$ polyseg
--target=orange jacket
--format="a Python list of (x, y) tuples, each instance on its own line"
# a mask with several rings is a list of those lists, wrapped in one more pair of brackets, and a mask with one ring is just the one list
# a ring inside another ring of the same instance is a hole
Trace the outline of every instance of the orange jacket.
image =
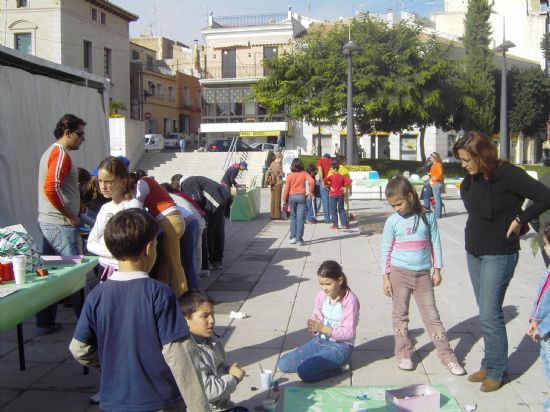
[(442, 183), (443, 181), (443, 166), (441, 162), (435, 162), (432, 166), (429, 173), (430, 177), (430, 181), (432, 184), (435, 183)]

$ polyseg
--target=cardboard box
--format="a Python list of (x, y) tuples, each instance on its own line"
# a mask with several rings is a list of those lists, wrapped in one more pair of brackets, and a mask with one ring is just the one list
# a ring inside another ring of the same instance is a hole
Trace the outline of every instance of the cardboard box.
[(387, 390), (385, 395), (386, 403), (386, 407), (393, 412), (434, 412), (440, 410), (440, 393), (429, 385), (422, 384), (418, 385), (414, 385), (392, 390)]

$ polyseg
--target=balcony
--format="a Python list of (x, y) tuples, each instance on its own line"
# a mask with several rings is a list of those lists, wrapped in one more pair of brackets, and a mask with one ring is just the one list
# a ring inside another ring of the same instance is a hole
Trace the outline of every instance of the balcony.
[(212, 28), (221, 28), (244, 27), (266, 26), (271, 25), (275, 25), (288, 24), (288, 13), (276, 13), (274, 14), (242, 15), (217, 17), (213, 18), (212, 24)]
[(222, 114), (218, 116), (202, 116), (201, 123), (243, 123), (266, 122), (281, 122), (286, 121), (284, 115), (273, 115), (270, 119), (265, 115), (242, 115), (226, 114)]
[(265, 77), (268, 73), (267, 69), (264, 69), (262, 62), (255, 63), (257, 64), (243, 65), (238, 65), (231, 67), (222, 67), (222, 65), (214, 65), (210, 64), (207, 68), (206, 73), (206, 79), (228, 79), (251, 78), (260, 78)]

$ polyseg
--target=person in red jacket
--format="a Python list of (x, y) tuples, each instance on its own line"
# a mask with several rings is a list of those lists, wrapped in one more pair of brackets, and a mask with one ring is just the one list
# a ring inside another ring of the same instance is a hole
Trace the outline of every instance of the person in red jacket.
[(339, 215), (344, 229), (349, 229), (349, 223), (344, 204), (344, 187), (351, 184), (352, 180), (345, 176), (339, 174), (339, 163), (335, 161), (331, 163), (331, 175), (323, 179), (324, 184), (329, 186), (329, 194), (331, 210), (332, 224), (331, 229), (338, 229), (338, 215)]

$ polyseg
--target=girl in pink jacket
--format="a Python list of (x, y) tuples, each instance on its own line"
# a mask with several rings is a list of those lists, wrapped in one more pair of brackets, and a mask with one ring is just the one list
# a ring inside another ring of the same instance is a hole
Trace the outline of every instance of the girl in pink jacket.
[(297, 373), (304, 382), (315, 382), (338, 375), (342, 371), (342, 367), (349, 362), (355, 341), (360, 305), (356, 296), (348, 287), (346, 277), (338, 263), (331, 260), (324, 261), (318, 270), (318, 278), (321, 289), (315, 299), (313, 317), (307, 321), (307, 326), (310, 332), (315, 336), (311, 341), (281, 357), (278, 362), (278, 369), (286, 373)]

